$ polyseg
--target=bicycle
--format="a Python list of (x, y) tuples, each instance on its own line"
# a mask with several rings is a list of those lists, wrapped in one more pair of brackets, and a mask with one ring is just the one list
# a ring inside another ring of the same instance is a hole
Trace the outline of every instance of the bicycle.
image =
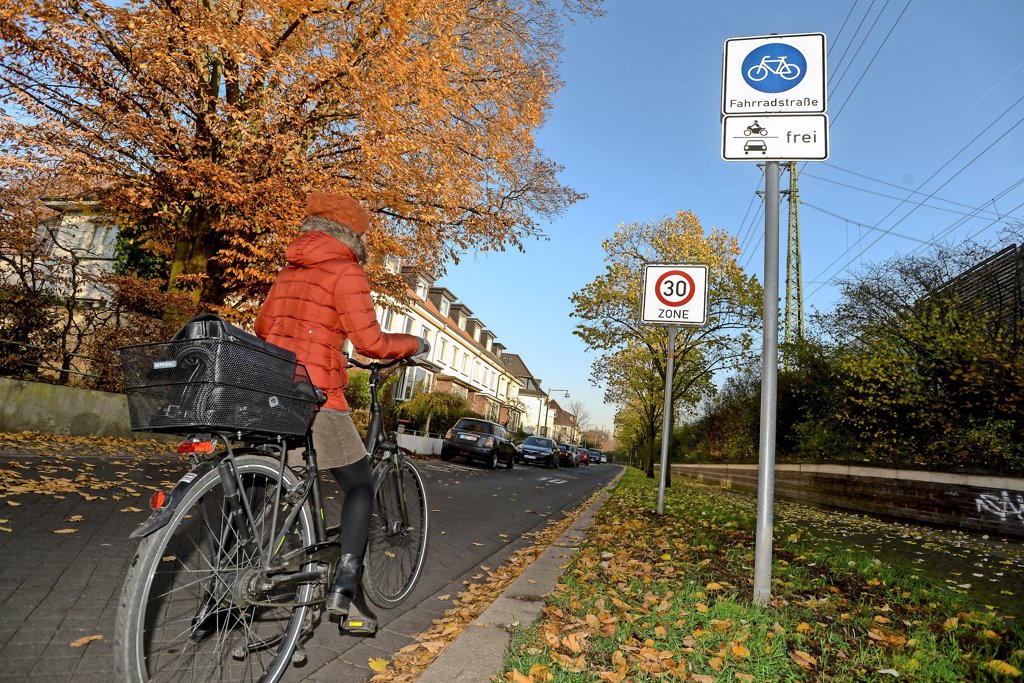
[[(340, 553), (339, 526), (325, 526), (317, 462), (310, 427), (314, 413), (327, 397), (310, 383), (304, 367), (289, 354), (217, 319), (204, 318), (198, 336), (121, 349), (132, 429), (186, 435), (177, 451), (189, 455), (191, 467), (169, 494), (155, 492), (150, 502), (154, 514), (130, 535), (141, 539), (125, 578), (115, 623), (114, 646), (116, 679), (132, 681), (193, 680), (236, 680), (275, 683), (291, 665), (307, 660), (301, 641), (318, 623)], [(401, 359), (371, 365), (371, 422), (366, 444), (373, 457), (375, 503), (364, 573), (364, 594), (379, 607), (393, 607), (409, 597), (422, 572), (428, 529), (428, 507), (421, 477), (393, 438), (383, 434), (383, 413), (377, 391), (381, 370), (413, 360)], [(302, 467), (288, 467), (287, 452), (295, 446), (304, 446)]]
[(758, 64), (751, 66), (747, 72), (747, 77), (752, 81), (758, 82), (764, 80), (770, 74), (774, 74), (779, 76), (785, 80), (795, 80), (800, 76), (801, 70), (797, 64), (789, 64), (785, 55), (772, 59), (766, 54)]

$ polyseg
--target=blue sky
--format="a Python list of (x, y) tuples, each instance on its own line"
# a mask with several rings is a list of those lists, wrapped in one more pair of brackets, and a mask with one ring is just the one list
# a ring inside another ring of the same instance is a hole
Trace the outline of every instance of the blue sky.
[[(569, 297), (604, 270), (601, 242), (622, 222), (649, 222), (680, 210), (694, 210), (706, 227), (719, 226), (740, 238), (743, 251), (740, 261), (761, 280), (764, 236), (760, 169), (752, 162), (723, 162), (720, 118), (723, 42), (729, 37), (823, 31), (828, 41), (830, 159), (806, 164), (800, 174), (801, 218), (805, 311), (830, 310), (838, 298), (834, 280), (853, 274), (862, 266), (926, 248), (925, 242), (951, 242), (971, 237), (993, 242), (1006, 221), (1024, 220), (1024, 54), (1019, 47), (1024, 7), (1022, 0), (855, 0), (696, 3), (679, 0), (610, 0), (604, 17), (567, 26), (561, 75), (565, 83), (537, 140), (548, 156), (565, 167), (561, 181), (589, 196), (545, 228), (551, 240), (527, 243), (525, 253), (470, 254), (437, 283), (454, 291), (512, 352), (520, 354), (546, 388), (566, 388), (586, 402), (593, 426), (611, 429), (614, 408), (603, 404), (603, 390), (589, 384), (592, 355), (574, 335)], [(779, 219), (785, 231), (785, 203)]]

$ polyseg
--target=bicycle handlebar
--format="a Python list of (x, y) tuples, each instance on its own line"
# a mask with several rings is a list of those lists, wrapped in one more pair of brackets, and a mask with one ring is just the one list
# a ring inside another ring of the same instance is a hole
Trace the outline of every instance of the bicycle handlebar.
[(345, 357), (348, 364), (366, 370), (380, 369), (381, 370), (390, 368), (400, 364), (417, 365), (416, 356), (411, 356), (388, 360), (374, 360), (364, 363), (346, 355)]

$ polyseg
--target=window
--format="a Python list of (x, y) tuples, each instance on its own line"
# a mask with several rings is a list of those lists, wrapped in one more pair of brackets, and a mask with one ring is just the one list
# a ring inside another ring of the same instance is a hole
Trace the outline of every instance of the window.
[(402, 384), (397, 393), (398, 400), (408, 400), (417, 395), (430, 391), (430, 382), (432, 375), (421, 367), (408, 367), (404, 374)]
[(406, 317), (402, 332), (405, 334), (411, 334), (412, 332), (414, 322), (411, 316)]
[(438, 341), (437, 353), (435, 359), (437, 363), (444, 363), (445, 354), (447, 347), (447, 343), (446, 339), (442, 338)]
[(389, 309), (384, 309), (380, 324), (382, 329), (385, 331), (390, 331), (390, 327), (392, 320), (393, 316), (393, 312)]
[(462, 356), (461, 365), (461, 373), (468, 376), (468, 368), (469, 354), (464, 352)]
[(450, 301), (442, 296), (440, 300), (439, 311), (443, 317), (444, 316), (447, 317), (450, 312)]
[(385, 255), (384, 262), (384, 266), (387, 271), (394, 274), (400, 273), (401, 269), (401, 259), (394, 255)]
[(417, 280), (414, 292), (421, 298), (426, 300), (427, 294), (427, 284), (421, 279), (417, 279)]
[(460, 385), (455, 385), (453, 384), (450, 390), (451, 394), (458, 396), (465, 400), (468, 400), (468, 389)]

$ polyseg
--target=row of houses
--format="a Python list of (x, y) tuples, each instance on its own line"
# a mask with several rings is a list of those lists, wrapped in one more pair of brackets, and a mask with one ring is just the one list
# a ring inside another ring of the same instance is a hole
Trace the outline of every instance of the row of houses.
[[(388, 332), (400, 332), (419, 336), (429, 341), (431, 366), (406, 368), (396, 388), (396, 401), (406, 401), (424, 392), (441, 391), (456, 394), (464, 398), (473, 410), (511, 430), (554, 437), (566, 441), (575, 441), (579, 435), (573, 415), (548, 394), (565, 390), (546, 391), (532, 374), (521, 355), (508, 352), (495, 333), (453, 292), (442, 286), (435, 286), (434, 279), (403, 266), (397, 258), (389, 258), (385, 265), (391, 272), (403, 275), (409, 286), (410, 306), (401, 310), (378, 305), (377, 314), (382, 328)], [(55, 252), (60, 251), (93, 276), (112, 271), (117, 228), (103, 218), (102, 208), (97, 201), (48, 198), (43, 203), (58, 214), (41, 227), (41, 233)], [(81, 300), (102, 299), (103, 293), (85, 281), (75, 295)], [(345, 352), (352, 353), (351, 343), (347, 343)]]

